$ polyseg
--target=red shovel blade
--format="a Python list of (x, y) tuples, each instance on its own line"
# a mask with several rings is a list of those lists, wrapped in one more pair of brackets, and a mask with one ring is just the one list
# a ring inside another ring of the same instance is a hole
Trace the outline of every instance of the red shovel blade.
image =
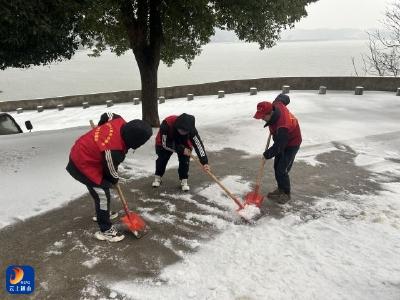
[(253, 191), (253, 192), (248, 193), (245, 198), (245, 205), (254, 205), (258, 207), (260, 207), (264, 199), (264, 196)]
[(125, 215), (121, 218), (121, 221), (127, 228), (129, 230), (138, 238), (142, 237), (143, 235), (147, 233), (147, 226), (144, 220), (137, 214), (133, 212), (129, 212), (129, 214)]

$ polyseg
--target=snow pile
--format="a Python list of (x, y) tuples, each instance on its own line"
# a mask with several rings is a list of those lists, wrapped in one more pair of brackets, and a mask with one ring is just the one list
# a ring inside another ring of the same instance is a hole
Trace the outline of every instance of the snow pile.
[(251, 221), (261, 214), (261, 212), (259, 208), (257, 206), (253, 205), (245, 205), (244, 208), (239, 210), (238, 213), (241, 217), (248, 221)]

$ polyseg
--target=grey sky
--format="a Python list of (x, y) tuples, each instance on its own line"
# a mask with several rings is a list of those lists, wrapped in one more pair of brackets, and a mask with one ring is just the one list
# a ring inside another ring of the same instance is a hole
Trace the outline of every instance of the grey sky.
[(383, 18), (385, 9), (391, 2), (392, 4), (394, 0), (319, 0), (319, 1), (308, 6), (308, 16), (297, 23), (295, 28), (300, 29), (329, 28), (352, 28), (367, 29), (380, 27), (378, 20)]

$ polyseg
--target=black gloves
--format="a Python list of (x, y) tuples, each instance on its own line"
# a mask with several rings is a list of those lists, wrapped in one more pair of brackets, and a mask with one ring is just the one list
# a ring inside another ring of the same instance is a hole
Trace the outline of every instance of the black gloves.
[(177, 154), (182, 155), (184, 151), (184, 150), (186, 147), (184, 145), (180, 144), (178, 146), (177, 144), (175, 149), (177, 153)]
[(265, 151), (263, 154), (264, 158), (267, 160), (272, 158), (273, 156), (271, 152), (271, 151), (268, 150), (270, 149), (266, 150)]

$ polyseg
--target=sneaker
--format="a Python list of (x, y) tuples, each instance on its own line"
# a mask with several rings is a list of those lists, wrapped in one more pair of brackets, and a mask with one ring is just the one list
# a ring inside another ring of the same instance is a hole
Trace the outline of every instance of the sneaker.
[(104, 241), (114, 242), (118, 242), (124, 239), (125, 237), (123, 234), (118, 231), (114, 225), (112, 225), (110, 229), (106, 231), (103, 232), (99, 231), (95, 233), (95, 237), (99, 240)]
[(267, 194), (267, 197), (270, 199), (276, 198), (280, 196), (283, 192), (284, 191), (282, 191), (278, 188), (273, 191)]
[[(118, 216), (118, 212), (110, 211), (110, 220), (113, 220), (117, 218)], [(97, 217), (95, 216), (93, 216), (92, 219), (94, 222), (97, 222)]]
[(188, 180), (186, 179), (182, 179), (181, 182), (181, 187), (182, 191), (188, 191), (190, 190), (190, 186), (188, 184)]
[(161, 177), (156, 175), (155, 174), (154, 182), (153, 180), (152, 187), (157, 188), (161, 185)]

